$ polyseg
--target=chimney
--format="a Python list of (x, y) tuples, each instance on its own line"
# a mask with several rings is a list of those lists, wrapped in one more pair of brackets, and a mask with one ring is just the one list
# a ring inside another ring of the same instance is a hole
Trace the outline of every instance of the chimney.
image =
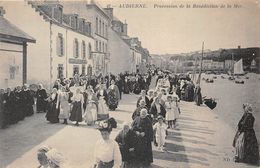
[(113, 8), (109, 8), (111, 7), (107, 8), (109, 7), (105, 8), (104, 9), (105, 13), (111, 18), (113, 18)]
[(3, 7), (1, 5), (0, 7), (0, 16), (2, 16), (3, 17), (5, 13), (5, 11)]
[(125, 36), (127, 36), (127, 28), (128, 26), (125, 20), (125, 23), (123, 25), (122, 35)]

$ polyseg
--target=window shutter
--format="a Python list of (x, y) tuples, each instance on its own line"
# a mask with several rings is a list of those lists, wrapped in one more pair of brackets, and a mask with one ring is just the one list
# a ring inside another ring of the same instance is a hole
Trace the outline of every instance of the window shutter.
[(60, 39), (58, 35), (56, 38), (56, 52), (59, 57), (61, 55), (60, 50)]
[(73, 47), (73, 56), (76, 57), (76, 40), (74, 38)]
[(61, 42), (60, 40), (60, 48), (61, 56), (65, 55), (64, 54), (64, 39), (62, 35), (60, 38)]

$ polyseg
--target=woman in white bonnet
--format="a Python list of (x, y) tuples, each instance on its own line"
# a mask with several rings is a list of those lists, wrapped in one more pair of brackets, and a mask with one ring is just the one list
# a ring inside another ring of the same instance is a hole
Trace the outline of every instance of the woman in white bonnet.
[(253, 111), (252, 105), (247, 103), (248, 104), (243, 104), (244, 113), (238, 124), (237, 128), (237, 132), (235, 137), (233, 141), (233, 147), (234, 147), (236, 151), (235, 158), (234, 157), (235, 162), (240, 162), (257, 165), (259, 164), (259, 149), (257, 140), (254, 129), (254, 123), (255, 119), (252, 113)]
[(37, 152), (37, 158), (40, 164), (38, 167), (39, 168), (48, 168), (48, 160), (46, 154), (50, 149), (51, 151), (51, 147), (47, 146), (43, 146), (39, 148)]
[(62, 154), (55, 149), (51, 149), (50, 151), (46, 153), (47, 159), (48, 159), (49, 167), (50, 168), (60, 168), (64, 167), (65, 161), (65, 160)]

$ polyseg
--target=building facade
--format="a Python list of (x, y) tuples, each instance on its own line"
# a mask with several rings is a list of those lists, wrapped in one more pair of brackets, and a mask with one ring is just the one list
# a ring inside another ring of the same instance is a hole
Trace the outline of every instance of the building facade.
[(9, 88), (7, 87), (13, 88), (17, 86), (21, 86), (21, 85), (26, 83), (27, 81), (27, 43), (30, 42), (35, 44), (36, 40), (15, 26), (6, 19), (4, 17), (5, 11), (3, 7), (0, 7), (0, 59), (1, 57), (0, 66), (1, 67), (0, 74), (0, 88)]
[[(11, 20), (16, 25), (23, 30), (30, 33), (37, 40), (36, 44), (28, 47), (28, 62), (27, 66), (28, 72), (28, 83), (43, 83), (46, 87), (50, 88), (55, 80), (58, 78), (71, 78), (75, 73), (82, 74), (91, 74), (94, 62), (91, 54), (94, 46), (94, 39), (91, 34), (91, 24), (84, 18), (80, 17), (76, 14), (63, 14), (63, 6), (56, 2), (49, 3), (34, 1), (25, 1), (23, 2), (17, 2), (14, 6), (13, 2), (8, 2), (4, 3), (7, 13), (6, 11), (7, 18)], [(18, 19), (17, 16), (24, 16)], [(28, 24), (29, 20), (31, 24)], [(13, 12), (15, 10), (18, 12)]]
[(99, 5), (92, 1), (89, 3), (83, 1), (79, 1), (69, 2), (64, 1), (60, 3), (66, 7), (67, 8), (64, 8), (66, 12), (79, 14), (83, 17), (87, 19), (91, 24), (91, 28), (92, 30), (91, 35), (93, 36), (94, 40), (94, 44), (92, 52), (93, 64), (93, 74), (97, 76), (101, 74), (106, 76), (109, 72), (110, 53), (108, 51), (108, 28), (110, 27), (110, 23), (111, 21), (109, 17), (105, 12), (102, 7), (99, 6)]
[(122, 22), (113, 15), (113, 8), (104, 8), (104, 12), (105, 11), (112, 21), (111, 20), (111, 25), (108, 29), (108, 50), (110, 54), (110, 73), (115, 74), (127, 72), (131, 72), (131, 66), (130, 62), (133, 62), (131, 45), (123, 39), (128, 38), (127, 29), (127, 24)]

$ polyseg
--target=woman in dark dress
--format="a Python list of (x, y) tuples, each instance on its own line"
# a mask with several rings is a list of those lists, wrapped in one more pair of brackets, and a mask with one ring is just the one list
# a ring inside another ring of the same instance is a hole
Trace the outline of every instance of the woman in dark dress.
[(23, 86), (24, 88), (22, 92), (23, 96), (23, 103), (24, 109), (23, 109), (26, 116), (32, 116), (34, 113), (33, 107), (34, 103), (34, 99), (32, 94), (30, 90), (29, 91), (29, 86), (26, 84)]
[(123, 90), (124, 94), (129, 94), (130, 90), (130, 85), (129, 87), (130, 83), (130, 80), (129, 82), (128, 76), (125, 76), (124, 82), (123, 85)]
[(118, 106), (119, 101), (120, 99), (120, 95), (118, 87), (115, 85), (115, 81), (113, 80), (111, 80), (111, 84), (109, 88), (108, 89), (108, 103), (109, 109), (114, 111)]
[(142, 93), (141, 92), (141, 80), (139, 76), (137, 76), (134, 83), (133, 90), (134, 88), (133, 93), (138, 94)]
[(46, 119), (51, 123), (58, 123), (59, 121), (59, 117), (58, 119), (59, 113), (59, 105), (57, 104), (57, 100), (58, 96), (57, 89), (55, 88), (53, 88), (52, 92), (48, 99), (48, 110), (46, 114)]
[(141, 116), (136, 117), (132, 124), (132, 130), (136, 133), (137, 137), (137, 142), (135, 146), (136, 152), (136, 161), (141, 167), (144, 166), (148, 166), (153, 162), (153, 158), (152, 147), (151, 143), (153, 140), (153, 132), (152, 123), (149, 117), (148, 116), (147, 111), (146, 109), (142, 109), (140, 115)]
[(4, 89), (0, 89), (0, 128), (4, 128), (6, 127), (8, 122), (7, 123), (7, 119), (5, 113), (5, 106), (4, 93)]
[(252, 114), (252, 105), (248, 104), (244, 104), (243, 107), (245, 111), (245, 112), (238, 124), (238, 129), (235, 137), (233, 142), (233, 146), (234, 146), (236, 150), (235, 161), (237, 162), (241, 162), (258, 165), (259, 163), (259, 151), (258, 144), (254, 129), (253, 128), (255, 119), (253, 115)]
[(7, 87), (6, 94), (5, 92), (3, 96), (4, 106), (4, 110), (7, 117), (6, 120), (7, 118), (7, 124), (14, 124), (15, 122), (15, 113), (14, 109), (15, 111), (14, 104), (15, 104), (14, 101), (14, 94), (9, 87), (8, 89)]
[(44, 112), (46, 112), (47, 102), (46, 100), (47, 96), (46, 90), (44, 89), (42, 84), (39, 84), (39, 88), (36, 93), (36, 100), (37, 98), (36, 105), (37, 113)]
[(14, 107), (15, 105), (14, 114), (14, 120), (16, 124), (19, 121), (24, 119), (25, 118), (25, 114), (24, 109), (25, 107), (23, 103), (23, 98), (24, 100), (21, 88), (21, 86), (17, 86), (15, 91), (14, 94), (14, 103), (15, 101)]

